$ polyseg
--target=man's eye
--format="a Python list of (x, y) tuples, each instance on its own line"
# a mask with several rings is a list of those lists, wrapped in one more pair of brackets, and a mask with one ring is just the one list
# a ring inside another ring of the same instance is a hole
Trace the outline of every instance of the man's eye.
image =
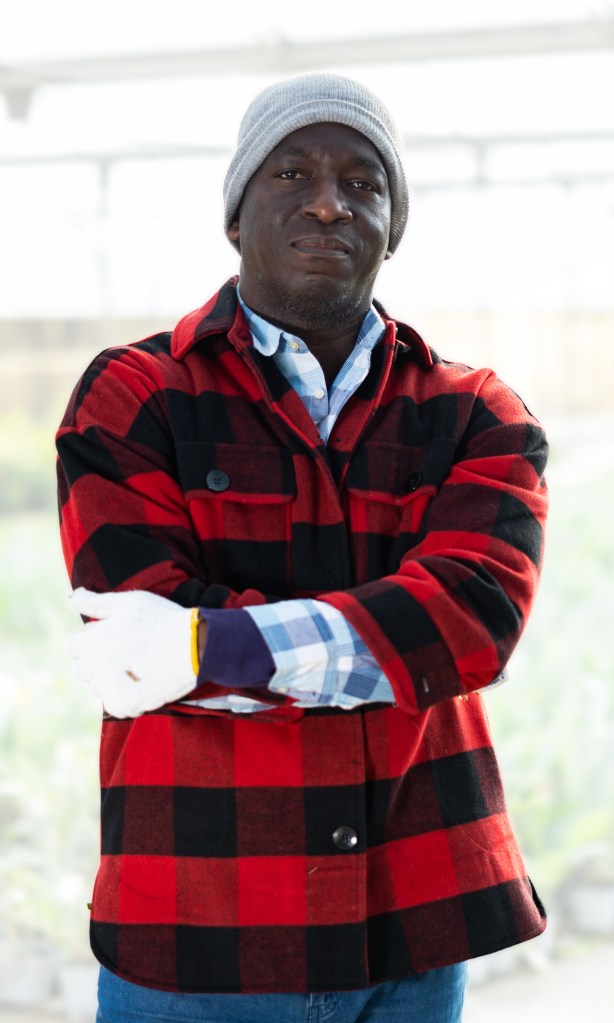
[(372, 182), (365, 180), (356, 180), (351, 182), (352, 187), (362, 190), (371, 191), (375, 192), (377, 190), (375, 186)]
[(283, 180), (295, 180), (300, 177), (304, 177), (304, 174), (300, 171), (296, 169), (288, 169), (279, 173), (278, 177)]

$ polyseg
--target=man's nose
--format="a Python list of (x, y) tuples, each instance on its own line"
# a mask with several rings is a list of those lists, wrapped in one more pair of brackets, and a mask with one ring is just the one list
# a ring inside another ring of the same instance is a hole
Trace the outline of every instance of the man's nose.
[(308, 219), (317, 219), (324, 223), (331, 223), (337, 221), (350, 222), (353, 216), (338, 182), (331, 178), (322, 178), (313, 182), (309, 194), (304, 202), (301, 214)]

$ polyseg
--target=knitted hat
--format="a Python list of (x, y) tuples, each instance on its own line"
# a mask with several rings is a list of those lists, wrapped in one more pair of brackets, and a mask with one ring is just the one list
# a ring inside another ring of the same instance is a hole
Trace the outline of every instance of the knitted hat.
[[(366, 136), (378, 150), (386, 169), (391, 196), (391, 221), (389, 249), (392, 253), (400, 242), (408, 217), (408, 192), (402, 161), (402, 144), (389, 112), (377, 97), (362, 84), (343, 76), (329, 73), (307, 73), (272, 85), (259, 94), (249, 106), (240, 125), (237, 149), (232, 159), (224, 182), (225, 230), (227, 234), (251, 177), (277, 145), (295, 130), (315, 123), (330, 122), (346, 125)], [(239, 244), (231, 241), (238, 250)]]

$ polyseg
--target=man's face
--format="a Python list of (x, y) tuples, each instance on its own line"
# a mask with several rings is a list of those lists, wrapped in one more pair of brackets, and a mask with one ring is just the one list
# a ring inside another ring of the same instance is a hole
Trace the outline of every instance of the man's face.
[(367, 138), (351, 128), (337, 124), (325, 123), (307, 126), (290, 134), (274, 149), (248, 182), (239, 210), (229, 232), (231, 239), (240, 243), (241, 259), (240, 281), (242, 297), (256, 311), (281, 324), (296, 327), (346, 327), (369, 308), (376, 274), (387, 255), (390, 227), (391, 199), (384, 164), (376, 148)]

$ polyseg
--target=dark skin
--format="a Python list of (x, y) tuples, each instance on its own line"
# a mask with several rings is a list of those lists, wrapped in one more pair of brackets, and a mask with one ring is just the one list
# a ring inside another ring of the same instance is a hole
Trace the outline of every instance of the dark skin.
[[(262, 317), (303, 340), (322, 368), (329, 387), (354, 346), (361, 325), (372, 302), (375, 279), (383, 261), (389, 257), (391, 198), (384, 164), (375, 146), (361, 133), (341, 124), (321, 123), (299, 129), (280, 142), (250, 179), (228, 234), (241, 247), (240, 285), (243, 301)], [(199, 658), (203, 655), (206, 638), (206, 622), (200, 621), (198, 631)]]
[(329, 386), (353, 348), (359, 328), (371, 304), (375, 279), (382, 263), (389, 256), (390, 196), (385, 166), (376, 148), (364, 135), (344, 125), (325, 123), (311, 125), (291, 133), (275, 148), (250, 179), (237, 214), (229, 230), (229, 237), (240, 244), (241, 257), (240, 278), (241, 295), (247, 305), (266, 319), (301, 338), (321, 364)]

